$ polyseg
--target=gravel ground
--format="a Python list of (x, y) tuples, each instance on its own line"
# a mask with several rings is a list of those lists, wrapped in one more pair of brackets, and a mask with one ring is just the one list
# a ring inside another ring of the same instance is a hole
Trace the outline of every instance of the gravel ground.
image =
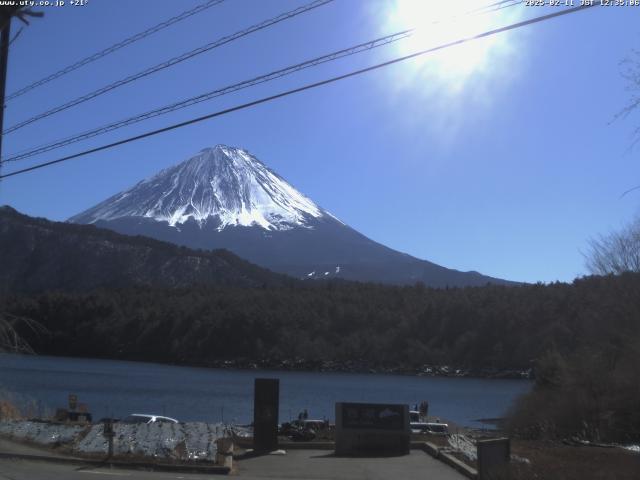
[(638, 480), (640, 476), (640, 454), (621, 448), (607, 448), (584, 446), (568, 446), (559, 442), (525, 441), (513, 440), (512, 445), (512, 453), (525, 458), (529, 459), (530, 463), (520, 463), (512, 464), (511, 473), (513, 480), (537, 479), (570, 480)]
[[(624, 447), (609, 448), (590, 446), (577, 446), (567, 445), (561, 442), (541, 441), (527, 441), (511, 439), (511, 460), (509, 475), (510, 480), (640, 480), (640, 452), (636, 445)], [(477, 469), (477, 462), (469, 444), (472, 438), (452, 435), (445, 444), (442, 436), (437, 443), (434, 438), (429, 440), (450, 451), (454, 456), (472, 467)], [(496, 477), (499, 479), (507, 477)]]

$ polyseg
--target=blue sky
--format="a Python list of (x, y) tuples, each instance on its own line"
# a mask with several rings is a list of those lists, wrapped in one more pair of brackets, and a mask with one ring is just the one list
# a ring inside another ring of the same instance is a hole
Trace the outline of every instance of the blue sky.
[[(619, 64), (640, 46), (640, 7), (598, 7), (506, 33), (467, 49), (447, 50), (135, 143), (6, 180), (0, 184), (0, 201), (28, 214), (62, 221), (165, 167), (187, 159), (203, 148), (221, 143), (246, 148), (321, 206), (370, 238), (401, 251), (450, 267), (520, 281), (569, 281), (585, 273), (583, 255), (590, 237), (618, 228), (638, 213), (640, 190), (621, 197), (624, 191), (640, 184), (639, 147), (631, 150), (633, 129), (640, 124), (640, 114), (611, 122), (631, 98)], [(554, 10), (519, 5), (495, 13), (452, 20), (444, 2), (337, 0), (332, 3), (202, 55), (5, 136), (2, 152), (9, 154), (181, 99), (402, 29), (411, 20), (428, 35), (326, 65), (168, 115), (4, 168), (4, 172), (101, 144), (399, 56), (440, 41)], [(90, 0), (85, 7), (43, 7), (45, 18), (33, 20), (11, 47), (7, 89), (9, 93), (64, 66), (202, 2), (197, 0)], [(286, 0), (229, 0), (8, 103), (4, 120), (7, 127), (40, 112), (181, 53), (306, 3)], [(465, 12), (491, 1), (465, 3)], [(432, 19), (442, 19), (444, 24), (429, 25)]]

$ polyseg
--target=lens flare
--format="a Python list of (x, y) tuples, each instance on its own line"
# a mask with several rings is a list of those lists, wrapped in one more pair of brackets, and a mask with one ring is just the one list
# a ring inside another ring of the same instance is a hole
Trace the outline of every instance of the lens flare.
[[(471, 36), (495, 28), (520, 16), (521, 11), (517, 5), (512, 8), (503, 8), (510, 5), (506, 2), (489, 6), (488, 2), (481, 2), (468, 0), (452, 1), (410, 0), (396, 0), (387, 4), (385, 31), (415, 29), (414, 35), (396, 44), (400, 54), (405, 55)], [(492, 61), (498, 54), (509, 50), (509, 34), (498, 34), (441, 50), (432, 54), (419, 57), (410, 64), (415, 73), (419, 72), (442, 80), (454, 91), (462, 88), (475, 73), (487, 73), (496, 66)]]

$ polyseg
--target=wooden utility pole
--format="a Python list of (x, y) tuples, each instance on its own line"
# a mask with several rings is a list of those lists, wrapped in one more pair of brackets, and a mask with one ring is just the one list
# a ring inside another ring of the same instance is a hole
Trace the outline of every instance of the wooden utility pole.
[(11, 20), (15, 15), (25, 24), (29, 24), (25, 17), (41, 17), (45, 14), (41, 12), (33, 12), (30, 8), (26, 8), (16, 5), (9, 6), (0, 6), (0, 106), (0, 172), (2, 168), (2, 164), (1, 160), (2, 156), (4, 121), (5, 103), (6, 83), (8, 62), (9, 46), (11, 42), (10, 35)]
[[(5, 95), (7, 71), (9, 49), (10, 37), (11, 17), (9, 17), (4, 24), (0, 37), (0, 160), (2, 156), (2, 145), (4, 125)], [(2, 166), (0, 162), (0, 170)]]

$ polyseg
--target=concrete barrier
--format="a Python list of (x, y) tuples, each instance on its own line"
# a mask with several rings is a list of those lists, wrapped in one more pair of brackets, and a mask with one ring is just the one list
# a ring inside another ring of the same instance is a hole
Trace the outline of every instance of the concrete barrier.
[(194, 473), (205, 474), (229, 474), (231, 470), (230, 467), (214, 465), (180, 464), (158, 463), (129, 460), (119, 460), (115, 459), (105, 460), (62, 457), (39, 455), (30, 455), (0, 452), (0, 459), (17, 459), (29, 461), (37, 461), (53, 463), (84, 466), (88, 465), (99, 468), (116, 468), (132, 470), (144, 470), (174, 472)]
[(420, 442), (419, 446), (412, 443), (412, 448), (420, 448), (427, 453), (435, 458), (451, 467), (468, 478), (475, 480), (478, 478), (478, 474), (477, 470), (468, 465), (451, 455), (442, 451), (439, 447), (429, 442)]
[(510, 460), (510, 438), (495, 438), (497, 439), (478, 440), (477, 445), (478, 471), (478, 480), (485, 480), (489, 479), (492, 473), (507, 470)]

